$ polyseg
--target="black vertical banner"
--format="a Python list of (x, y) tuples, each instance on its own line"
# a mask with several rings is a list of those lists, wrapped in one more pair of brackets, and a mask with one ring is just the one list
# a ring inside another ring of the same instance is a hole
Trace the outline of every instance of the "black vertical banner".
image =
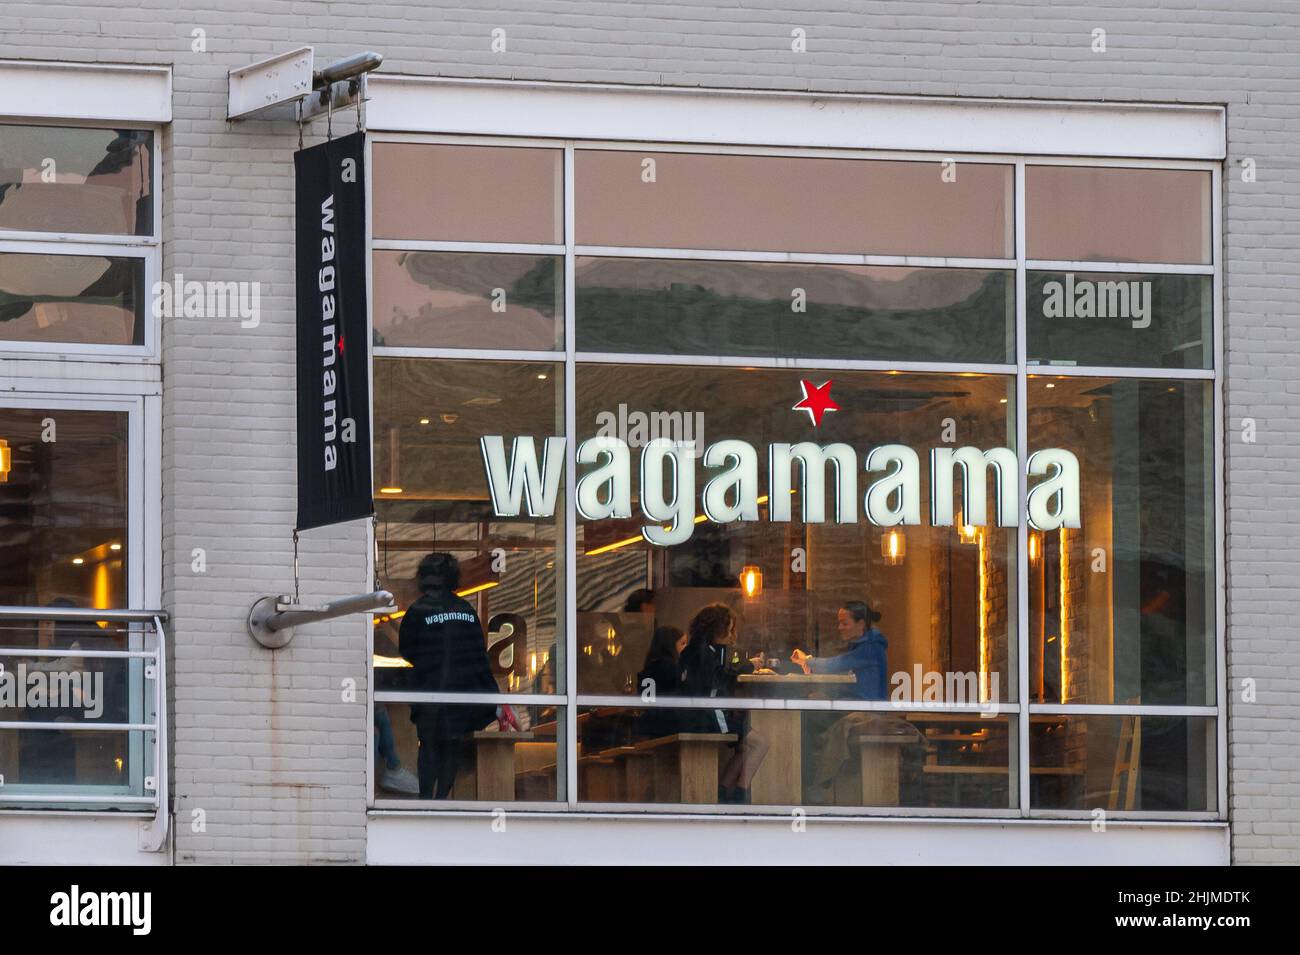
[(295, 153), (296, 190), (297, 418), (298, 502), (297, 529), (302, 530), (369, 516), (373, 513), (369, 411), (369, 385), (365, 243), (365, 204), (364, 133), (358, 132)]

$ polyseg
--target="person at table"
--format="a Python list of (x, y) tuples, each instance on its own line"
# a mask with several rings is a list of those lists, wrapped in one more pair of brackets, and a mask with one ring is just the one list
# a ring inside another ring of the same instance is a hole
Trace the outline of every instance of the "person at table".
[[(755, 670), (755, 661), (739, 662), (734, 648), (737, 642), (736, 617), (726, 604), (711, 604), (700, 610), (689, 624), (687, 644), (681, 655), (682, 666), (681, 695), (695, 697), (734, 696), (738, 676)], [(682, 713), (682, 731), (706, 733), (734, 733), (739, 738), (732, 744), (733, 752), (719, 776), (719, 797), (722, 802), (740, 803), (746, 801), (751, 782), (767, 753), (769, 744), (762, 734), (752, 729), (746, 711), (691, 709)]]
[[(688, 642), (688, 635), (677, 627), (663, 626), (655, 629), (642, 669), (637, 676), (637, 690), (645, 701), (679, 694), (681, 682), (681, 654)], [(679, 712), (659, 707), (646, 709), (637, 721), (638, 731), (649, 739), (673, 734), (680, 731)]]
[(626, 600), (622, 612), (626, 613), (647, 614), (653, 616), (655, 612), (655, 592), (651, 589), (642, 588), (633, 591)]
[(853, 697), (864, 700), (885, 700), (888, 695), (887, 662), (887, 639), (874, 625), (882, 616), (862, 601), (849, 601), (837, 611), (837, 630), (843, 644), (843, 651), (833, 656), (820, 659), (795, 648), (790, 659), (807, 674), (853, 674), (855, 678)]
[[(863, 700), (885, 700), (888, 695), (886, 638), (875, 626), (882, 616), (862, 601), (849, 601), (837, 611), (837, 628), (845, 648), (838, 654), (824, 658), (813, 657), (796, 649), (791, 659), (807, 673), (853, 674), (855, 678), (853, 697)], [(915, 732), (911, 727), (893, 715), (868, 712), (853, 712), (835, 720), (819, 737), (815, 787), (809, 798), (813, 804), (824, 804), (829, 787), (851, 759), (851, 741), (854, 737), (870, 734), (895, 735), (902, 731)]]
[[(417, 579), (420, 595), (403, 616), (399, 634), (399, 653), (414, 667), (414, 690), (431, 692), (500, 692), (488, 659), (482, 626), (472, 605), (455, 593), (460, 574), (458, 561), (451, 553), (433, 552), (424, 557), (418, 566)], [(420, 799), (445, 799), (451, 791), (457, 771), (459, 745), (463, 736), (488, 724), (495, 714), (503, 729), (508, 725), (519, 726), (509, 706), (494, 707), (490, 704), (419, 704), (410, 705), (410, 720), (416, 725), (419, 744), (417, 770)]]

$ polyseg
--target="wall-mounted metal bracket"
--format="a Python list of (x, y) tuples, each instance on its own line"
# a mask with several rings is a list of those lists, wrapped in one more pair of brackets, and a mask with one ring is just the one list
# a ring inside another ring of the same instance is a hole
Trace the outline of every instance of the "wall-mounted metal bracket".
[(392, 593), (383, 589), (366, 594), (344, 597), (322, 605), (294, 604), (290, 595), (265, 595), (253, 603), (247, 618), (248, 631), (254, 640), (268, 649), (278, 649), (288, 644), (292, 639), (294, 626), (332, 619), (346, 615), (377, 610), (395, 610)]
[(228, 120), (245, 119), (282, 104), (293, 103), (309, 94), (313, 88), (313, 47), (307, 46), (228, 72)]
[(314, 70), (314, 50), (307, 46), (228, 72), (228, 121), (255, 117), (276, 120), (307, 119), (356, 104), (365, 98), (365, 75), (382, 65), (383, 55), (372, 51), (355, 54), (319, 70)]

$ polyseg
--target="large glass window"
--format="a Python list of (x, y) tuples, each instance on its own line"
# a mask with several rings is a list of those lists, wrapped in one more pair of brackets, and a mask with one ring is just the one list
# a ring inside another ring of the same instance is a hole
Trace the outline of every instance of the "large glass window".
[[(419, 598), (417, 571), (422, 556), (437, 551), (454, 554), (460, 566), (459, 595), (473, 603), (492, 652), (495, 683), (502, 692), (555, 692), (562, 687), (564, 647), (558, 642), (564, 554), (563, 501), (558, 492), (551, 516), (500, 518), (493, 513), (492, 490), (485, 476), (480, 438), (496, 432), (502, 419), (516, 421), (536, 434), (563, 434), (563, 365), (544, 363), (429, 362), (417, 359), (388, 359), (378, 362), (375, 378), (374, 434), (377, 495), (376, 514), (380, 581), (405, 609)], [(376, 619), (376, 685), (378, 689), (483, 690), (491, 687), (452, 686), (458, 675), (431, 674), (434, 685), (420, 686), (423, 675), (401, 665), (400, 635), (404, 613)]]
[(550, 351), (562, 345), (563, 295), (563, 261), (557, 257), (510, 254), (401, 251), (378, 251), (373, 258), (373, 313), (374, 343), (379, 346), (412, 347), (506, 348)]
[(0, 622), (0, 723), (23, 724), (0, 729), (0, 807), (61, 805), (58, 797), (73, 793), (83, 800), (102, 795), (105, 806), (124, 796), (143, 800), (146, 775), (152, 774), (153, 740), (142, 730), (108, 729), (109, 725), (142, 723), (153, 718), (152, 695), (154, 675), (147, 674), (144, 658), (125, 654), (144, 649), (143, 629), (101, 620), (52, 620), (42, 614), (91, 609), (110, 610), (128, 607), (131, 587), (129, 412), (0, 405), (0, 605), (31, 609), (30, 619)]
[(787, 252), (1006, 258), (1012, 255), (1012, 166), (948, 161), (915, 162), (689, 153), (583, 150), (575, 158), (576, 241), (582, 245)]
[(1114, 272), (1030, 272), (1027, 277), (1027, 341), (1029, 364), (1182, 369), (1210, 368), (1213, 363), (1213, 283), (1211, 275)]
[[(375, 415), (378, 572), (408, 612), (376, 621), (376, 799), (450, 799), (469, 808), (490, 800), (585, 807), (983, 815), (1219, 813), (1214, 417), (1216, 287), (1210, 169), (1127, 165), (716, 152), (657, 148), (376, 143), (375, 156), (421, 166), (415, 196), (376, 183)], [(460, 171), (463, 196), (511, 195), (520, 212), (499, 211), (493, 227), (395, 228), (397, 204), (447, 203), (448, 179), (431, 168)], [(468, 679), (447, 678), (457, 663), (430, 664), (418, 642), (456, 639)], [(461, 594), (459, 637), (428, 605)], [(460, 564), (454, 588), (437, 583), (448, 554)], [(444, 793), (432, 768), (440, 758), (456, 763)], [(1016, 196), (1024, 196), (1025, 236), (1015, 236)]]
[[(578, 521), (578, 687), (581, 694), (642, 693), (639, 678), (651, 651), (651, 623), (687, 632), (700, 609), (721, 601), (736, 614), (736, 637), (726, 652), (742, 661), (762, 656), (793, 677), (782, 689), (804, 696), (827, 688), (804, 679), (790, 659), (796, 650), (829, 659), (847, 649), (838, 622), (839, 610), (859, 601), (873, 608), (886, 674), (958, 670), (993, 677), (1003, 700), (1014, 689), (1007, 663), (1016, 637), (1006, 608), (1014, 604), (1015, 528), (997, 526), (997, 498), (1016, 495), (1013, 467), (1006, 469), (1007, 487), (972, 473), (983, 489), (985, 516), (975, 528), (962, 514), (960, 481), (938, 486), (942, 501), (931, 501), (930, 448), (1004, 449), (1014, 463), (1014, 380), (1008, 376), (961, 376), (669, 366), (581, 365), (577, 377), (578, 441), (610, 435), (629, 446), (632, 516)], [(914, 481), (890, 500), (864, 502), (872, 487), (897, 465), (866, 471), (866, 457), (880, 448), (902, 448), (916, 455)], [(805, 382), (825, 383), (839, 410), (825, 413), (819, 426), (798, 409)], [(743, 482), (723, 494), (711, 480), (724, 477), (725, 453), (749, 453), (753, 488)], [(667, 462), (663, 479), (650, 477), (654, 438), (685, 442), (685, 461)], [(663, 545), (647, 542), (642, 528), (666, 522), (670, 510), (682, 541)], [(628, 598), (643, 588), (654, 591), (653, 615), (623, 612)], [(742, 676), (719, 687), (720, 695), (754, 695), (759, 686)], [(847, 696), (866, 700), (886, 696), (841, 674)], [(934, 525), (930, 516), (943, 505), (952, 515), (947, 525)], [(911, 680), (904, 698), (921, 700), (924, 686)], [(901, 510), (920, 523), (884, 525)], [(737, 518), (718, 513), (728, 506), (751, 510)], [(744, 574), (757, 575), (746, 596)]]
[(432, 240), (531, 243), (557, 243), (562, 241), (562, 196), (561, 151), (555, 150), (403, 143), (376, 143), (373, 148), (373, 229), (376, 239)]
[(148, 130), (77, 128), (37, 125), (0, 125), (0, 230), (139, 236), (149, 236), (155, 232), (153, 181), (153, 133)]
[(37, 254), (0, 252), (0, 338), (12, 341), (37, 342), (45, 341), (102, 345), (143, 345), (146, 308), (145, 259), (136, 257)]
[(1029, 579), (1031, 700), (1056, 703), (1214, 704), (1214, 608), (1211, 383), (1162, 379), (1030, 378), (1029, 382), (1029, 418), (1033, 434), (1052, 446), (1069, 450), (1079, 462), (1080, 527), (1031, 532)]
[(978, 269), (919, 269), (898, 267), (663, 259), (581, 257), (576, 261), (578, 349), (587, 352), (645, 353), (987, 363), (1014, 361), (1013, 272)]
[(128, 414), (119, 412), (0, 406), (0, 526), (0, 605), (28, 607), (66, 606), (108, 608), (126, 606), (127, 584)]
[(19, 355), (45, 352), (91, 358), (156, 352), (156, 323), (150, 301), (160, 264), (157, 206), (155, 138), (154, 131), (0, 124), (0, 351)]

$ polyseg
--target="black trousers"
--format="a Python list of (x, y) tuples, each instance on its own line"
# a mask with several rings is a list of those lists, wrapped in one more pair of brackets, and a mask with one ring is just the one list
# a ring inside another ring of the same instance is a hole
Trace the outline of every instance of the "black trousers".
[(446, 799), (453, 786), (457, 770), (460, 735), (454, 728), (449, 707), (424, 705), (421, 709), (417, 723), (417, 732), (419, 743), (417, 770), (420, 799)]

